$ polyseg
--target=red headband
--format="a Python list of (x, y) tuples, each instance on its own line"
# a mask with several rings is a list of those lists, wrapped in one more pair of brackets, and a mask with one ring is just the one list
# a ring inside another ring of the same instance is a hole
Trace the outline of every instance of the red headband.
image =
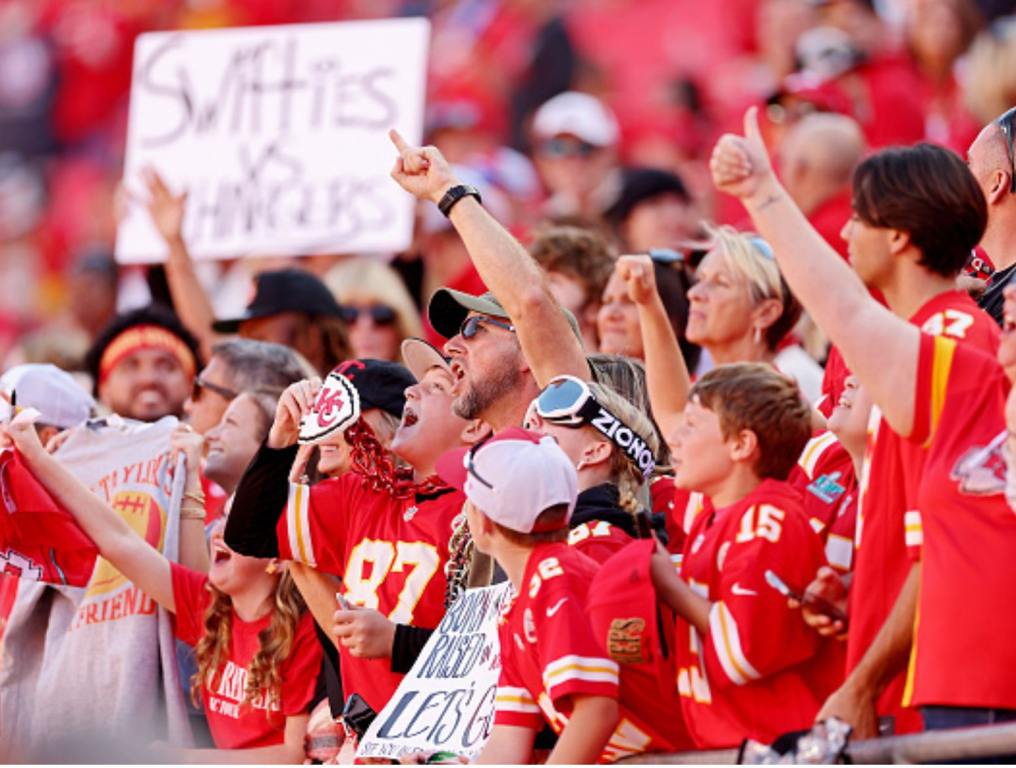
[(127, 356), (142, 349), (158, 349), (166, 352), (176, 358), (188, 377), (194, 376), (196, 368), (196, 360), (190, 348), (176, 335), (161, 326), (149, 324), (136, 326), (127, 329), (117, 336), (108, 344), (101, 357), (99, 365), (99, 384), (103, 382), (111, 371)]

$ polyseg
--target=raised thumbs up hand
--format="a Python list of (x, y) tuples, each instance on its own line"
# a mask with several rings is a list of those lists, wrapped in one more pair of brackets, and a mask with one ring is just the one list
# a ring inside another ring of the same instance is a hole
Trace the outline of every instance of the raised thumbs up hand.
[(774, 177), (772, 166), (758, 124), (758, 108), (753, 106), (746, 111), (744, 118), (744, 135), (728, 134), (723, 135), (714, 148), (710, 162), (710, 167), (715, 187), (721, 191), (742, 199), (750, 198), (757, 194), (764, 184)]

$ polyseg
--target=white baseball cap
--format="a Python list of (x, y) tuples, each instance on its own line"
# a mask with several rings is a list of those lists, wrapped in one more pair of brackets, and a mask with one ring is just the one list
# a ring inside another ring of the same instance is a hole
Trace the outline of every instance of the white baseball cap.
[(538, 517), (544, 510), (557, 505), (567, 505), (567, 515), (561, 527), (566, 527), (575, 508), (577, 493), (577, 472), (568, 457), (553, 438), (512, 426), (477, 447), (457, 449), (444, 454), (437, 463), (437, 472), (446, 483), (464, 491), (468, 499), (491, 520), (513, 531), (528, 533), (540, 531), (534, 527)]
[(611, 110), (595, 97), (584, 93), (569, 91), (557, 95), (546, 102), (536, 111), (533, 122), (533, 132), (539, 138), (544, 139), (565, 134), (573, 135), (589, 144), (600, 147), (608, 147), (617, 143), (619, 136), (618, 124)]
[(12, 367), (0, 377), (0, 389), (11, 396), (17, 407), (32, 407), (40, 412), (39, 423), (64, 429), (80, 425), (91, 416), (96, 404), (94, 400), (75, 380), (70, 374), (51, 364), (25, 364)]

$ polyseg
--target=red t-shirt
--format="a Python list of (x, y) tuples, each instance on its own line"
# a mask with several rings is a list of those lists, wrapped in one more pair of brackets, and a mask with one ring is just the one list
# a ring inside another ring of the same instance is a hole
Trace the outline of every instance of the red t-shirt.
[(1016, 709), (1016, 614), (1011, 607), (1016, 589), (1016, 517), (1005, 500), (1006, 464), (1001, 450), (1007, 435), (1004, 409), (1009, 384), (996, 360), (969, 344), (923, 335), (921, 341), (912, 442), (926, 447), (926, 459), (917, 499), (924, 533), (920, 593), (912, 654), (904, 700), (913, 706), (936, 705)]
[(678, 747), (670, 738), (680, 730), (679, 712), (661, 708), (663, 686), (659, 697), (639, 686), (625, 686), (619, 665), (610, 658), (593, 632), (586, 607), (589, 588), (599, 564), (564, 543), (539, 545), (531, 551), (523, 576), (521, 591), (501, 618), (499, 628), (502, 668), (496, 698), (495, 723), (539, 730), (546, 721), (557, 735), (565, 729), (573, 710), (572, 695), (596, 695), (620, 700), (620, 720), (601, 757), (601, 762), (611, 762), (628, 755), (653, 751), (672, 751)]
[[(269, 700), (262, 692), (249, 703), (244, 703), (249, 666), (260, 646), (258, 634), (270, 625), (272, 612), (254, 622), (243, 621), (233, 611), (230, 623), (230, 646), (225, 663), (202, 689), (202, 701), (215, 747), (219, 749), (246, 749), (277, 745), (284, 742), (285, 718), (306, 713), (314, 692), (322, 658), (322, 650), (314, 631), (313, 620), (309, 612), (301, 616), (293, 641), (292, 650), (282, 666), (279, 698)], [(193, 647), (205, 635), (204, 614), (213, 597), (207, 588), (208, 576), (170, 562), (176, 611), (174, 624), (177, 637)]]
[[(924, 470), (925, 452), (922, 446), (899, 438), (873, 408), (873, 444), (866, 456), (860, 492), (861, 496), (856, 528), (854, 578), (850, 593), (850, 621), (847, 645), (847, 672), (855, 667), (874, 640), (894, 605), (912, 562), (906, 546), (919, 548), (921, 543), (920, 515), (916, 507), (916, 494)], [(910, 320), (928, 334), (948, 336), (993, 355), (998, 347), (999, 327), (964, 292), (948, 291), (930, 299)], [(922, 730), (922, 724), (917, 713), (900, 707), (906, 675), (902, 672), (886, 688), (879, 700), (877, 710), (880, 715), (894, 715), (896, 734)]]
[[(446, 566), (449, 558), (449, 541), (464, 504), (463, 493), (446, 489), (408, 499), (393, 499), (387, 492), (366, 489), (359, 474), (350, 473), (312, 486), (291, 484), (286, 512), (277, 525), (280, 558), (301, 562), (342, 579), (344, 597), (349, 603), (378, 610), (394, 622), (430, 628), (436, 627), (445, 613)], [(375, 711), (379, 713), (396, 689), (403, 676), (390, 670), (390, 658), (368, 659), (354, 658), (342, 647), (341, 674), (345, 696), (358, 692)]]
[(803, 514), (797, 492), (787, 484), (768, 479), (740, 501), (720, 510), (708, 503), (689, 531), (680, 575), (694, 591), (711, 602), (709, 632), (704, 637), (682, 618), (677, 623), (678, 688), (687, 726), (699, 748), (717, 748), (738, 745), (746, 736), (769, 744), (782, 733), (811, 726), (826, 691), (817, 682), (822, 676), (824, 642), (802, 621), (799, 612), (790, 610), (784, 597), (767, 584), (763, 574), (770, 568), (793, 589), (803, 590), (825, 562), (821, 542)]
[(831, 566), (844, 573), (851, 571), (857, 508), (857, 480), (852, 458), (832, 432), (822, 431), (810, 440), (788, 482), (802, 494), (803, 510), (812, 527), (825, 543), (826, 558)]

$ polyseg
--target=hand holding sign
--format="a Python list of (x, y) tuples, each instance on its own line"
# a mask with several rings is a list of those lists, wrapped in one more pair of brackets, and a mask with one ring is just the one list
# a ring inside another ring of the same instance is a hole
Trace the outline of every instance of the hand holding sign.
[(182, 240), (182, 228), (187, 198), (186, 192), (174, 196), (158, 173), (153, 167), (147, 167), (141, 172), (149, 194), (147, 209), (158, 232), (167, 243), (171, 243)]
[(320, 378), (315, 377), (291, 384), (283, 393), (279, 400), (274, 421), (269, 433), (267, 444), (270, 448), (277, 449), (288, 447), (296, 443), (298, 439), (301, 420), (304, 414), (311, 411), (322, 385)]
[(710, 167), (715, 187), (721, 191), (742, 199), (754, 197), (765, 183), (774, 179), (773, 169), (759, 128), (757, 107), (750, 107), (744, 115), (744, 135), (728, 134), (723, 135), (714, 148), (710, 161)]
[(399, 153), (390, 176), (405, 189), (419, 199), (429, 200), (437, 205), (447, 190), (458, 183), (450, 166), (439, 150), (432, 146), (417, 148), (411, 147), (395, 129), (389, 131), (389, 136)]

